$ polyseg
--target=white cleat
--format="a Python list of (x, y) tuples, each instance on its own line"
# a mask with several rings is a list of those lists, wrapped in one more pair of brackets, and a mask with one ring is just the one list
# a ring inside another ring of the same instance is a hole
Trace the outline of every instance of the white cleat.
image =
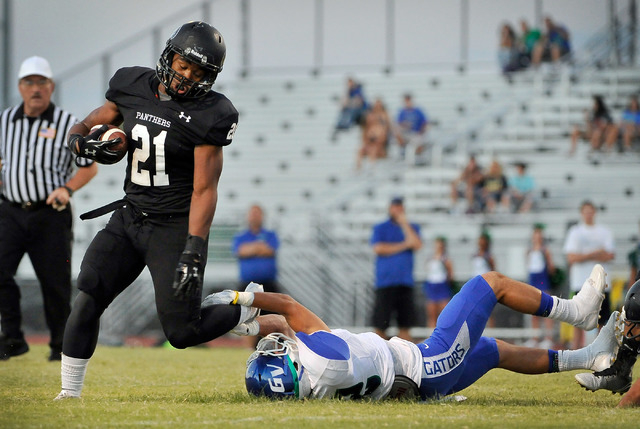
[(602, 265), (596, 263), (589, 277), (584, 283), (581, 289), (573, 299), (575, 300), (581, 313), (582, 317), (581, 321), (573, 325), (577, 327), (588, 331), (596, 328), (602, 303), (604, 299), (604, 291), (607, 287), (606, 280), (606, 273)]
[(587, 354), (587, 367), (595, 372), (602, 371), (610, 367), (616, 357), (619, 346), (616, 336), (616, 325), (619, 319), (619, 311), (614, 311), (605, 325), (600, 331), (598, 335), (594, 341), (583, 349)]
[(61, 390), (61, 391), (54, 399), (54, 401), (57, 401), (72, 398), (79, 398), (79, 395), (75, 395), (70, 392), (71, 391), (65, 390)]
[(624, 375), (620, 374), (616, 375), (598, 376), (593, 373), (580, 373), (575, 375), (575, 378), (578, 383), (587, 390), (592, 391), (596, 391), (602, 389), (608, 390), (615, 394), (616, 393), (623, 394), (629, 390), (631, 386), (632, 380), (631, 374)]

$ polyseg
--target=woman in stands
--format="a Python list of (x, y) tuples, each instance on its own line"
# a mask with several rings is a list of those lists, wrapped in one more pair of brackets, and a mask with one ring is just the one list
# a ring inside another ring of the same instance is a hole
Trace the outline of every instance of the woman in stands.
[(581, 128), (575, 126), (571, 136), (571, 146), (569, 156), (575, 154), (579, 137), (589, 141), (591, 145), (591, 150), (595, 151), (599, 150), (605, 141), (607, 146), (614, 144), (609, 142), (613, 139), (614, 141), (617, 137), (617, 130), (602, 96), (598, 95), (593, 95), (593, 105), (591, 110), (586, 112), (585, 128)]

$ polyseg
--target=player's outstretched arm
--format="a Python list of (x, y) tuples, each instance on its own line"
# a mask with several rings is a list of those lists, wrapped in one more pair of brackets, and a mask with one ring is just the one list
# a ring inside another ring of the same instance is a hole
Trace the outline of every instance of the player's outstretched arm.
[(288, 324), (283, 316), (278, 314), (268, 314), (259, 316), (256, 319), (259, 325), (259, 330), (258, 335), (263, 337), (269, 334), (274, 333), (281, 333), (291, 338), (295, 337), (295, 333)]
[(271, 311), (282, 315), (293, 331), (309, 334), (322, 330), (329, 331), (329, 327), (314, 313), (305, 307), (290, 296), (285, 294), (262, 292), (255, 292), (252, 306), (265, 310)]

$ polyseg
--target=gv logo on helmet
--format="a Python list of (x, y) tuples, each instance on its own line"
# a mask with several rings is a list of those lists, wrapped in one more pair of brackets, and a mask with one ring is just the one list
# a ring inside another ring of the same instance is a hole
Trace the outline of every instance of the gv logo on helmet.
[(284, 384), (281, 378), (274, 378), (284, 374), (284, 370), (276, 365), (267, 364), (268, 367), (275, 368), (271, 372), (272, 377), (269, 381), (270, 389), (271, 387), (272, 392), (276, 392), (281, 393), (285, 391)]

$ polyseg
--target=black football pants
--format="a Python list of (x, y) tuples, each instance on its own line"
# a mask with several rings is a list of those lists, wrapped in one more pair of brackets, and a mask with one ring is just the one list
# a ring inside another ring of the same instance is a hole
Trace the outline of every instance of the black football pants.
[(201, 289), (187, 300), (175, 297), (172, 285), (177, 264), (185, 245), (188, 231), (188, 216), (162, 216), (146, 215), (129, 205), (115, 211), (105, 228), (98, 233), (85, 253), (77, 283), (80, 294), (74, 303), (64, 335), (63, 354), (77, 358), (89, 358), (94, 352), (99, 330), (99, 318), (110, 303), (139, 276), (145, 266), (149, 269), (154, 286), (156, 307), (164, 333), (171, 344), (177, 348), (185, 348), (206, 342), (225, 334), (237, 324), (240, 316), (240, 306), (215, 305), (201, 310), (202, 293)]

